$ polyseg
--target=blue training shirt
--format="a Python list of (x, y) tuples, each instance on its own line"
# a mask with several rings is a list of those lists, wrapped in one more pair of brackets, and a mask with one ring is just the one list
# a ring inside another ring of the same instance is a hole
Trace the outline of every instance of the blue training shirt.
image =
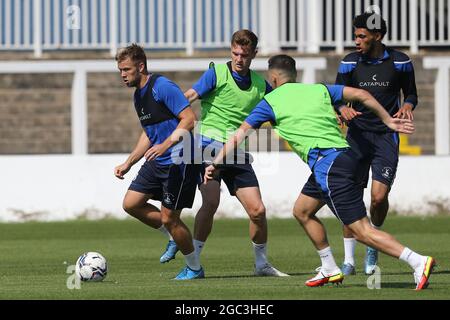
[[(265, 99), (264, 99), (257, 104), (257, 105), (252, 111), (245, 121), (255, 129), (260, 127), (265, 122), (269, 121), (275, 125), (276, 121), (275, 115), (272, 108)], [(332, 104), (336, 104), (337, 103), (342, 102), (343, 97), (343, 93), (344, 85), (326, 85), (329, 92)]]
[[(156, 80), (152, 89), (153, 98), (158, 102), (163, 103), (170, 111), (176, 117), (187, 107), (191, 105), (179, 87), (172, 81), (160, 75)], [(152, 145), (162, 144), (172, 133), (177, 128), (179, 121), (177, 117), (151, 125), (145, 126), (144, 129)], [(173, 163), (171, 156), (172, 151), (173, 152), (181, 153), (182, 143), (175, 145), (170, 148), (162, 155), (154, 160), (161, 165), (169, 165)], [(141, 97), (142, 98), (148, 89), (149, 81), (146, 84), (143, 88), (137, 90)]]

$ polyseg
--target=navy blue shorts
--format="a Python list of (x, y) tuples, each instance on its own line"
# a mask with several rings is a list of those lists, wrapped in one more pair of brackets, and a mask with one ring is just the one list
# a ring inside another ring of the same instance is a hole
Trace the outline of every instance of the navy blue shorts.
[(200, 178), (200, 165), (191, 164), (169, 165), (161, 165), (154, 161), (145, 161), (129, 188), (130, 190), (146, 194), (152, 195), (151, 199), (161, 201), (163, 206), (169, 209), (178, 210), (185, 208), (191, 208), (193, 204), (195, 196), (196, 188)]
[(301, 192), (306, 195), (324, 201), (335, 215), (344, 225), (348, 225), (367, 216), (365, 205), (363, 201), (363, 192), (364, 190), (358, 180), (358, 160), (353, 151), (349, 148), (343, 149), (328, 149), (320, 150), (315, 161), (309, 162), (312, 173)]
[(369, 169), (372, 168), (372, 179), (380, 182), (386, 185), (390, 188), (394, 181), (396, 174), (398, 164), (399, 152), (399, 137), (398, 133), (380, 133), (364, 131), (361, 130), (356, 127), (352, 127), (348, 129), (347, 140), (350, 146), (356, 153), (361, 162), (360, 175), (361, 175), (360, 179), (363, 186), (367, 187), (369, 175)]
[[(215, 174), (214, 179), (220, 183), (222, 179), (228, 188), (230, 195), (235, 196), (237, 189), (248, 187), (260, 187), (255, 173), (251, 164), (253, 161), (253, 157), (249, 153), (238, 148), (232, 155), (230, 159), (227, 158), (218, 170), (217, 174)], [(214, 141), (209, 144), (202, 145), (202, 159), (203, 163), (201, 173), (202, 171), (202, 180), (199, 184), (199, 188), (203, 181), (205, 169), (223, 147), (223, 143)], [(205, 148), (209, 149), (205, 152)]]
[[(260, 187), (255, 173), (251, 164), (247, 163), (248, 164), (227, 164), (221, 165), (218, 170), (218, 174), (213, 178), (220, 183), (222, 179), (228, 188), (230, 195), (235, 196), (236, 194), (236, 190), (240, 188), (251, 187)], [(203, 163), (202, 170), (202, 177), (204, 177), (205, 169), (208, 165)]]

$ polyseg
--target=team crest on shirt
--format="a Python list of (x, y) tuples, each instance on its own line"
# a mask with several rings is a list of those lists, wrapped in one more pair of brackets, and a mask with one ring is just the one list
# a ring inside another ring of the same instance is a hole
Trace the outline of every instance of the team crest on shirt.
[(163, 202), (168, 205), (173, 205), (175, 202), (175, 196), (173, 194), (169, 193), (164, 193), (163, 198)]
[(390, 167), (383, 167), (382, 172), (382, 176), (387, 179), (392, 179), (393, 173), (393, 169)]

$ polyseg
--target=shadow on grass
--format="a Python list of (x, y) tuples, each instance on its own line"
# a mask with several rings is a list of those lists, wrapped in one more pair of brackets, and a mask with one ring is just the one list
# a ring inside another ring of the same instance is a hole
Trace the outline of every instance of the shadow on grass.
[[(408, 272), (382, 272), (382, 275), (410, 275), (414, 272), (412, 270)], [(434, 275), (443, 274), (441, 275), (450, 274), (450, 270), (441, 270), (437, 271), (436, 269), (431, 273)]]
[[(205, 278), (212, 279), (230, 279), (237, 278), (235, 279), (242, 278), (274, 278), (289, 279), (289, 277), (282, 277), (262, 276), (257, 276), (252, 274), (248, 274), (246, 275), (228, 275), (212, 276), (208, 276)], [(290, 277), (295, 276), (305, 276), (313, 274), (311, 273), (289, 273), (289, 275)]]
[[(381, 282), (381, 289), (392, 288), (394, 288), (399, 289), (397, 288), (405, 289), (409, 289), (413, 290), (415, 289), (415, 285), (412, 280), (411, 282)], [(367, 288), (367, 284), (365, 283), (359, 283), (357, 284), (352, 284), (347, 286), (350, 287), (354, 287), (363, 288)], [(344, 285), (345, 287), (345, 282)]]
[[(412, 277), (413, 271), (412, 269), (411, 271), (399, 272), (381, 272), (381, 276), (387, 275), (385, 276), (396, 275), (411, 275)], [(365, 275), (368, 277), (371, 275)]]
[(443, 270), (439, 271), (433, 271), (432, 275), (433, 274), (435, 275), (438, 274), (450, 274), (450, 270)]

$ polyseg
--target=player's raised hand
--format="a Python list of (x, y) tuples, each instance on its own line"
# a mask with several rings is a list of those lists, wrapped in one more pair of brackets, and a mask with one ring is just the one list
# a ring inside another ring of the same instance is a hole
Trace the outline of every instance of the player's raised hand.
[(210, 166), (206, 167), (204, 177), (204, 182), (206, 185), (208, 181), (213, 179), (214, 173), (216, 169), (213, 165), (208, 165)]
[(114, 175), (118, 178), (120, 179), (124, 179), (124, 175), (130, 170), (131, 166), (126, 162), (120, 165), (115, 167), (114, 171)]
[(412, 120), (408, 119), (391, 118), (388, 127), (400, 133), (408, 134), (412, 134), (415, 130), (415, 128), (414, 124)]
[(394, 118), (407, 119), (414, 120), (413, 112), (412, 110), (413, 106), (409, 103), (405, 103), (398, 111), (397, 113), (393, 115)]

